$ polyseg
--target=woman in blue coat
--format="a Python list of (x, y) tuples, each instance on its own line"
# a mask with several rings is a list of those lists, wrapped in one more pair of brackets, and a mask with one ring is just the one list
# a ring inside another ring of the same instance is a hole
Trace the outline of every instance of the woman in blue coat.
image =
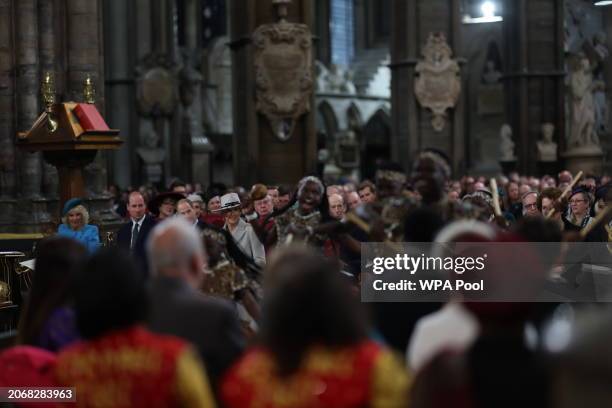
[(83, 205), (83, 201), (79, 198), (72, 198), (65, 203), (62, 212), (62, 223), (58, 229), (58, 235), (74, 239), (80, 242), (88, 249), (89, 253), (95, 252), (100, 245), (99, 232), (96, 226), (88, 224), (89, 220), (89, 214), (87, 210)]

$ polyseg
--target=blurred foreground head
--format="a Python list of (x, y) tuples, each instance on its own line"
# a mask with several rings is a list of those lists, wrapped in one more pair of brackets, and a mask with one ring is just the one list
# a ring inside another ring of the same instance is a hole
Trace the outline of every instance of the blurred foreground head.
[(281, 373), (289, 374), (297, 370), (303, 356), (309, 347), (316, 345), (335, 347), (352, 345), (365, 338), (366, 328), (359, 302), (352, 297), (348, 283), (342, 277), (338, 264), (327, 259), (310, 248), (302, 247), (290, 247), (276, 253), (268, 266), (266, 276), (262, 328), (262, 341), (275, 357)]
[(194, 287), (198, 287), (203, 276), (203, 271), (206, 265), (206, 259), (201, 238), (197, 229), (190, 225), (186, 220), (179, 217), (173, 217), (156, 225), (149, 238), (147, 245), (147, 253), (151, 270), (153, 276), (163, 276), (183, 279)]
[(72, 300), (74, 279), (78, 269), (85, 260), (87, 255), (87, 249), (77, 241), (69, 238), (55, 236), (45, 239), (39, 243), (36, 253), (36, 264), (31, 288), (28, 301), (21, 315), (18, 339), (19, 344), (36, 344), (41, 331), (46, 320), (55, 309), (65, 305)]
[(110, 248), (99, 251), (90, 258), (79, 273), (76, 280), (75, 297), (75, 306), (77, 318), (77, 326), (82, 336), (87, 339), (99, 337), (111, 331), (125, 329), (144, 321), (146, 314), (147, 298), (145, 283), (139, 270), (129, 254), (116, 248)]

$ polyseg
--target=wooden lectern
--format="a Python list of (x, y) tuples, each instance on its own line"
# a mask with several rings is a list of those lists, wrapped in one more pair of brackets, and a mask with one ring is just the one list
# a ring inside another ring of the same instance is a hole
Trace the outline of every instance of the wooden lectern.
[(67, 102), (50, 105), (28, 132), (19, 133), (17, 145), (28, 152), (42, 151), (44, 159), (58, 169), (59, 181), (60, 209), (69, 198), (84, 196), (84, 187), (83, 168), (93, 161), (98, 151), (118, 149), (122, 142), (119, 137), (119, 130), (109, 129), (94, 105), (82, 103)]

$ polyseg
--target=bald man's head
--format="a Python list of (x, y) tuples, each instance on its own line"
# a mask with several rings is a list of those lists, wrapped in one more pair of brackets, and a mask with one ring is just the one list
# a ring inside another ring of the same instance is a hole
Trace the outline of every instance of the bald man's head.
[(344, 216), (346, 211), (342, 195), (338, 194), (331, 194), (328, 199), (330, 216), (336, 219), (341, 220)]
[(206, 258), (202, 243), (197, 231), (183, 217), (173, 217), (160, 223), (153, 229), (147, 245), (149, 264), (153, 275), (159, 275), (183, 279), (193, 286), (198, 287), (201, 281), (206, 263)]

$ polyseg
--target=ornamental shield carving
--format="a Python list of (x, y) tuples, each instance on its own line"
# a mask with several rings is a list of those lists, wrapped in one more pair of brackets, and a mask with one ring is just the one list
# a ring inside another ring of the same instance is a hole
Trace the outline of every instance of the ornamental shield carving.
[(307, 25), (286, 22), (283, 18), (279, 23), (262, 25), (253, 34), (256, 92), (256, 110), (267, 118), (275, 135), (282, 141), (287, 141), (292, 135), (297, 119), (310, 110), (310, 99), (313, 88), (311, 46), (311, 33)]
[(415, 93), (420, 105), (431, 110), (433, 115), (432, 124), (434, 130), (439, 132), (443, 130), (445, 126), (446, 110), (455, 106), (461, 93), (460, 68), (456, 60), (451, 58), (452, 52), (443, 33), (431, 33), (422, 52), (424, 59), (418, 62), (415, 69), (418, 76), (415, 82)]

